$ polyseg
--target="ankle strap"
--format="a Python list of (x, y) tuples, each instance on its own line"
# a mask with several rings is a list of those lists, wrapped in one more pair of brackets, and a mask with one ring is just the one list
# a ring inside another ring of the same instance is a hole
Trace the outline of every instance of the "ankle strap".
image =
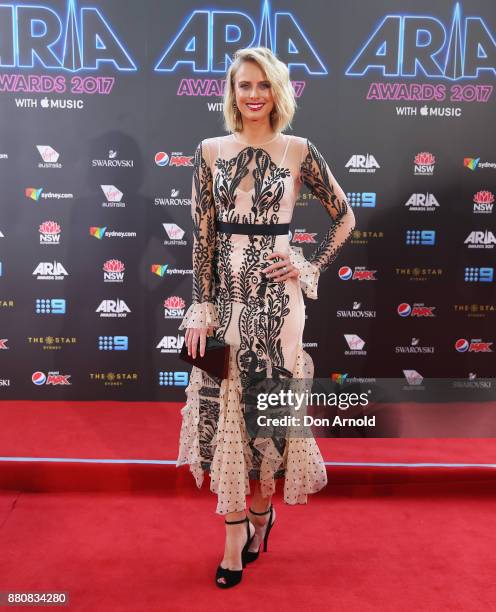
[(234, 521), (229, 521), (225, 520), (225, 523), (228, 524), (239, 524), (247, 521), (248, 520), (246, 516), (245, 518), (240, 520)]
[(264, 515), (270, 512), (272, 508), (272, 503), (269, 508), (264, 512), (256, 512), (251, 509), (251, 506), (249, 509), (250, 512), (255, 515)]

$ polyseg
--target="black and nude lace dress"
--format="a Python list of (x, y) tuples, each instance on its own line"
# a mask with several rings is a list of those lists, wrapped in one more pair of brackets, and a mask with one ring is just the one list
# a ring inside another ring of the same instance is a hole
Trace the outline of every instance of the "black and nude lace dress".
[[(321, 154), (308, 139), (279, 133), (269, 141), (255, 147), (242, 143), (236, 134), (203, 140), (196, 149), (192, 187), (193, 251), (193, 299), (178, 329), (213, 326), (216, 336), (231, 345), (228, 379), (220, 380), (193, 366), (183, 409), (177, 466), (188, 464), (198, 487), (202, 485), (205, 472), (210, 474), (210, 490), (217, 494), (217, 513), (222, 515), (246, 509), (245, 496), (250, 493), (250, 480), (259, 480), (264, 497), (275, 492), (275, 479), (284, 477), (284, 503), (306, 504), (308, 495), (321, 490), (327, 483), (326, 468), (314, 437), (250, 438), (245, 424), (242, 390), (254, 375), (270, 378), (274, 372), (290, 372), (293, 378), (313, 379), (314, 363), (302, 344), (305, 316), (304, 292), (307, 298), (316, 299), (319, 274), (332, 263), (354, 229), (354, 215), (345, 196)], [(296, 199), (303, 184), (323, 203), (330, 218), (326, 235), (309, 259), (304, 258), (301, 248), (290, 245), (288, 232), (278, 234), (244, 233), (239, 224), (283, 225), (291, 222)], [(281, 281), (267, 279), (261, 272), (275, 260), (265, 259), (275, 251), (289, 254), (291, 261), (300, 271), (300, 278)]]

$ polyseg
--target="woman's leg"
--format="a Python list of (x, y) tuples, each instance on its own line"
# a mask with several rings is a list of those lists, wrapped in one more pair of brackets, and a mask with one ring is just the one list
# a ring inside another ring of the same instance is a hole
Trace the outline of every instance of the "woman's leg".
[[(269, 513), (259, 516), (249, 512), (249, 518), (256, 528), (255, 535), (251, 544), (249, 550), (253, 552), (257, 552), (265, 534), (266, 528), (269, 518)], [(272, 502), (272, 496), (264, 497), (262, 495), (259, 481), (255, 480), (252, 487), (253, 495), (250, 508), (255, 512), (264, 512), (269, 509)], [(273, 520), (275, 520), (275, 510), (273, 510)]]
[[(241, 551), (246, 543), (247, 533), (247, 522), (236, 524), (225, 524), (226, 537), (225, 542), (224, 556), (221, 563), (222, 567), (232, 570), (242, 570)], [(244, 519), (246, 515), (245, 511), (228, 513), (224, 517), (226, 521), (235, 521)], [(254, 532), (253, 526), (249, 523), (250, 535)]]

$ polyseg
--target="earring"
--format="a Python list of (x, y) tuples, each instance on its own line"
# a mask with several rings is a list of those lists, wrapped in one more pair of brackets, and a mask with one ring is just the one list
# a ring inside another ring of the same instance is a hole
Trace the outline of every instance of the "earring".
[(234, 111), (238, 111), (238, 108), (236, 102), (233, 102), (233, 107)]

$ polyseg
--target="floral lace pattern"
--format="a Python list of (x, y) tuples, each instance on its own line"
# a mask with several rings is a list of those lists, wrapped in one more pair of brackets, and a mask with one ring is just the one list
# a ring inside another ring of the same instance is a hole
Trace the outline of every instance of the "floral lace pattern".
[[(274, 494), (277, 479), (284, 477), (284, 501), (289, 504), (307, 504), (307, 496), (320, 490), (327, 484), (326, 467), (315, 439), (290, 427), (284, 437), (261, 436), (260, 431), (247, 428), (243, 392), (253, 379), (282, 376), (312, 380), (314, 372), (312, 357), (303, 349), (305, 310), (303, 295), (315, 300), (321, 272), (330, 266), (354, 229), (354, 216), (345, 196), (321, 154), (308, 139), (280, 134), (262, 147), (246, 145), (229, 136), (203, 140), (196, 149), (192, 186), (193, 256), (192, 303), (185, 315), (179, 329), (215, 327), (215, 336), (231, 345), (228, 377), (222, 381), (193, 366), (186, 391), (186, 403), (181, 411), (182, 419), (177, 466), (188, 464), (198, 487), (202, 485), (206, 472), (210, 477), (210, 490), (217, 495), (217, 513), (222, 515), (245, 509), (251, 480), (259, 480), (263, 496)], [(304, 184), (319, 201), (328, 215), (329, 227), (314, 253), (307, 260), (301, 248), (290, 245), (288, 235), (239, 234), (216, 231), (217, 221), (255, 225), (290, 223), (298, 193)], [(264, 276), (264, 269), (274, 261), (267, 257), (274, 252), (287, 254), (300, 273), (299, 280), (278, 281)]]

